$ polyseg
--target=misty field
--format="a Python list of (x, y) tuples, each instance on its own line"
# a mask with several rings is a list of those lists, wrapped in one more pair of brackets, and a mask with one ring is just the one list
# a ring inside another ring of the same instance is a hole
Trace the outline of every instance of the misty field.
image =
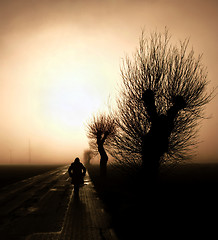
[(42, 174), (46, 172), (54, 169), (60, 167), (60, 165), (0, 165), (0, 188), (1, 188), (10, 184), (26, 179), (37, 175)]
[(100, 197), (103, 201), (107, 211), (111, 214), (112, 220), (112, 224), (120, 239), (141, 239), (140, 236), (149, 236), (149, 234), (160, 236), (160, 232), (164, 236), (174, 236), (175, 233), (185, 237), (187, 233), (196, 235), (204, 231), (210, 233), (214, 226), (214, 219), (217, 215), (217, 209), (218, 199), (217, 195), (218, 189), (218, 164), (188, 164), (175, 167), (162, 169), (160, 174), (159, 181), (152, 191), (148, 190), (136, 175), (129, 176), (117, 170), (110, 166), (108, 169), (108, 179), (107, 183), (103, 188), (100, 178), (98, 165), (91, 165), (89, 172), (91, 178)]

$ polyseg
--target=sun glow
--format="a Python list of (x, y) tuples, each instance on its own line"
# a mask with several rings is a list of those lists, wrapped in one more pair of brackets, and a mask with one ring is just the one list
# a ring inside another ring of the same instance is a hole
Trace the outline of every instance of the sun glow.
[[(151, 4), (147, 1), (127, 1), (126, 5), (123, 1), (71, 1), (67, 0), (59, 1), (24, 1), (0, 1), (0, 11), (2, 17), (0, 23), (0, 108), (0, 162), (10, 163), (10, 153), (12, 152), (14, 164), (19, 161), (28, 162), (28, 150), (29, 140), (31, 140), (32, 154), (32, 162), (42, 161), (45, 157), (51, 162), (55, 159), (67, 159), (80, 151), (82, 157), (84, 148), (88, 148), (88, 140), (86, 135), (84, 123), (89, 120), (92, 114), (106, 109), (109, 96), (112, 109), (119, 93), (119, 87), (121, 79), (120, 72), (122, 65), (122, 58), (134, 52), (138, 44), (138, 38), (143, 27), (145, 34), (167, 27), (172, 35), (172, 40), (177, 42), (188, 37), (197, 53), (204, 53), (203, 60), (208, 69), (208, 77), (211, 81), (212, 86), (217, 86), (217, 58), (215, 49), (217, 44), (217, 24), (216, 4), (209, 4), (202, 0), (197, 9), (195, 2), (189, 0), (190, 4), (184, 4), (179, 1), (175, 1), (170, 5), (158, 0)], [(205, 155), (218, 156), (216, 144), (217, 134), (217, 101), (212, 101), (206, 110), (209, 113), (205, 116), (214, 116), (208, 123), (204, 122), (200, 135), (200, 141), (207, 137), (207, 143), (199, 147)], [(183, 17), (186, 11), (186, 18)]]
[[(48, 122), (50, 127), (59, 128), (61, 127), (67, 129), (76, 129), (83, 126), (84, 122), (94, 112), (98, 111), (105, 103), (109, 94), (111, 94), (112, 86), (114, 86), (112, 79), (116, 79), (108, 73), (110, 68), (108, 61), (102, 51), (99, 51), (100, 47), (95, 45), (91, 40), (85, 45), (81, 38), (81, 41), (70, 36), (64, 34), (60, 35), (57, 31), (56, 34), (61, 37), (56, 39), (56, 41), (51, 41), (51, 36), (55, 35), (55, 32), (43, 32), (41, 36), (37, 38), (37, 50), (35, 57), (35, 69), (37, 69), (37, 80), (35, 80), (38, 90), (38, 99), (40, 103), (39, 113), (43, 118), (45, 122)], [(68, 28), (65, 32), (69, 32)], [(42, 51), (46, 48), (45, 52)]]
[[(2, 116), (8, 119), (4, 125), (0, 123), (0, 127), (5, 130), (5, 138), (10, 134), (14, 134), (21, 144), (25, 145), (27, 140), (31, 138), (32, 148), (39, 149), (44, 149), (43, 154), (52, 157), (54, 152), (60, 151), (61, 159), (64, 154), (72, 155), (72, 152), (83, 152), (83, 149), (88, 147), (88, 143), (85, 130), (85, 125), (91, 115), (106, 107), (108, 97), (113, 91), (118, 74), (113, 70), (114, 62), (104, 51), (103, 46), (80, 33), (80, 37), (69, 29), (61, 28), (57, 28), (51, 29), (41, 30), (34, 35), (25, 36), (21, 38), (11, 40), (11, 52), (5, 59), (11, 65), (2, 65), (4, 77), (2, 84), (2, 95), (1, 93), (2, 103), (8, 103), (1, 106)], [(18, 144), (14, 137), (13, 140), (8, 141), (8, 149)], [(10, 130), (7, 126), (10, 121)]]
[(44, 105), (42, 109), (43, 113), (46, 117), (47, 121), (56, 125), (63, 125), (68, 128), (76, 128), (81, 127), (87, 117), (92, 114), (92, 112), (96, 111), (100, 105), (101, 100), (97, 94), (95, 89), (87, 84), (83, 84), (82, 80), (79, 78), (75, 84), (70, 81), (64, 81), (56, 84), (51, 87), (48, 87), (43, 94), (44, 95), (42, 99)]

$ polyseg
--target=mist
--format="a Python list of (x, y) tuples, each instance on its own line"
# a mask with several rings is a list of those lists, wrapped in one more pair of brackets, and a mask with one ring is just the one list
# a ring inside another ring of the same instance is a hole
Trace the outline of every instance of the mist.
[[(84, 150), (89, 147), (86, 135), (86, 123), (93, 113), (105, 108), (109, 96), (115, 99), (120, 81), (120, 67), (125, 54), (131, 54), (138, 45), (138, 41), (142, 28), (148, 33), (157, 29), (161, 30), (167, 25), (174, 41), (190, 38), (190, 45), (194, 48), (196, 55), (203, 53), (203, 62), (208, 68), (208, 78), (211, 82), (210, 88), (217, 87), (217, 45), (218, 37), (217, 24), (218, 18), (217, 9), (218, 5), (217, 1), (174, 1), (170, 0), (144, 1), (100, 1), (96, 0), (88, 1), (52, 0), (44, 1), (14, 0), (6, 1), (0, 0), (0, 7), (0, 147), (0, 163), (8, 164), (27, 163), (67, 163), (78, 156), (82, 158)], [(216, 98), (207, 106), (206, 113), (211, 119), (203, 121), (199, 137), (200, 143), (196, 160), (201, 161), (212, 159), (218, 160), (218, 112), (217, 114), (218, 104)]]

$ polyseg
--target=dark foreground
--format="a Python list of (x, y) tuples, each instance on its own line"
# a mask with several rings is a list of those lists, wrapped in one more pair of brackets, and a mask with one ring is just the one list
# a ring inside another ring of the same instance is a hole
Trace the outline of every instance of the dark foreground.
[(6, 186), (0, 189), (0, 239), (5, 240), (92, 240), (117, 240), (110, 223), (110, 217), (104, 210), (101, 202), (97, 195), (93, 185), (87, 173), (84, 184), (80, 190), (79, 196), (74, 196), (73, 187), (69, 178), (68, 171), (68, 166), (62, 166), (46, 172)]
[(210, 240), (210, 236), (217, 237), (218, 191), (218, 165), (210, 165), (189, 164), (180, 167), (172, 168), (162, 169), (158, 182), (150, 187), (142, 179), (135, 175), (131, 176), (122, 173), (111, 167), (108, 168), (108, 175), (107, 184), (103, 185), (99, 177), (99, 173), (98, 166), (91, 166), (89, 172), (99, 195), (105, 204), (107, 211), (111, 214), (113, 226), (117, 234), (120, 239), (146, 239), (149, 235), (151, 239), (158, 239), (163, 237), (167, 237), (172, 239), (187, 238), (205, 237)]
[[(67, 166), (51, 169), (45, 173), (10, 184), (0, 189), (0, 238), (6, 240), (84, 240), (82, 239), (107, 240), (116, 239), (112, 229), (114, 229), (119, 239), (158, 239), (167, 237), (167, 239), (195, 239), (199, 237), (207, 239), (217, 239), (218, 195), (218, 165), (187, 165), (182, 167), (163, 169), (158, 182), (151, 187), (141, 178), (137, 175), (128, 176), (110, 167), (108, 169), (108, 178), (106, 184), (99, 179), (99, 166), (92, 166), (88, 169), (95, 186), (95, 190), (87, 175), (85, 185), (81, 190), (79, 199), (74, 199), (73, 188), (68, 178)], [(100, 200), (104, 201), (102, 205)]]

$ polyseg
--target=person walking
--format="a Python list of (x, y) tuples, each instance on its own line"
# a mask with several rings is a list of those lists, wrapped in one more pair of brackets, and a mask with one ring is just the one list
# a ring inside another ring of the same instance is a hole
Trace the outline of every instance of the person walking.
[(68, 169), (69, 176), (71, 177), (71, 182), (74, 186), (74, 192), (75, 196), (79, 196), (79, 190), (80, 184), (83, 184), (84, 182), (84, 177), (86, 173), (86, 169), (82, 163), (81, 163), (79, 158), (77, 157), (74, 161), (70, 166)]

